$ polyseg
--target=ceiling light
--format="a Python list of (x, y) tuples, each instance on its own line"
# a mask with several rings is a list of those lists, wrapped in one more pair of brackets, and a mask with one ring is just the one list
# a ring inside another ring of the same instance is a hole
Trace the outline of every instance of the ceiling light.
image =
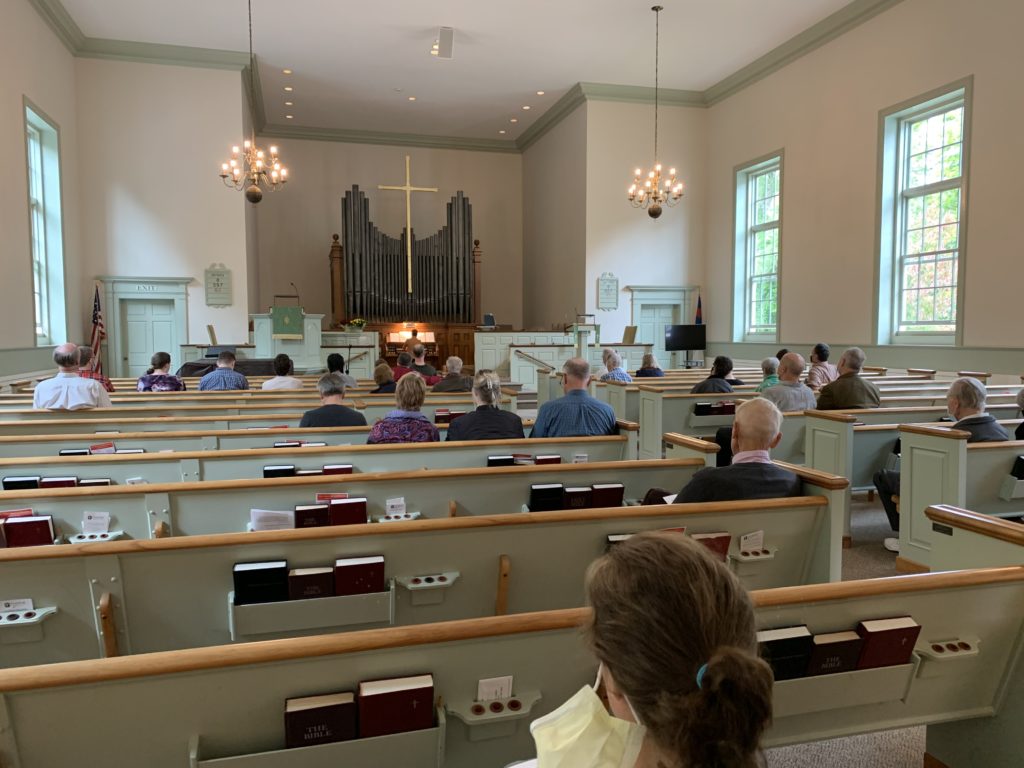
[(517, 123), (519, 119), (515, 118), (511, 118), (510, 121), (510, 123)]
[(525, 105), (521, 108), (525, 111), (527, 111), (531, 109), (532, 108), (528, 105)]
[(502, 129), (503, 130), (499, 130), (499, 134), (506, 134), (506, 130)]
[(291, 101), (286, 101), (284, 102), (285, 106), (293, 106), (294, 103)]
[(415, 96), (409, 96), (408, 99), (410, 102), (415, 101), (417, 97)]
[(539, 91), (536, 91), (536, 95), (541, 96), (545, 95), (545, 91), (541, 90), (537, 90)]
[(286, 69), (288, 68), (282, 70), (282, 73), (286, 75), (290, 75), (294, 72), (290, 69)]
[(289, 86), (285, 86), (284, 89), (284, 91), (288, 92), (292, 92), (293, 91), (293, 87)]
[(293, 115), (289, 114), (284, 116), (287, 118), (285, 119), (293, 119)]

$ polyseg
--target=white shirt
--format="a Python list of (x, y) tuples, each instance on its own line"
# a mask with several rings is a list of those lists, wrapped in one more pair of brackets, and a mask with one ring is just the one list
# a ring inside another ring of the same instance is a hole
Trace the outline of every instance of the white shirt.
[(300, 379), (289, 376), (276, 376), (262, 383), (262, 390), (293, 390), (302, 389), (304, 385)]
[(33, 405), (34, 409), (63, 410), (75, 410), (101, 407), (106, 408), (111, 407), (111, 402), (108, 394), (99, 381), (81, 377), (76, 373), (58, 372), (54, 378), (40, 382), (34, 390)]

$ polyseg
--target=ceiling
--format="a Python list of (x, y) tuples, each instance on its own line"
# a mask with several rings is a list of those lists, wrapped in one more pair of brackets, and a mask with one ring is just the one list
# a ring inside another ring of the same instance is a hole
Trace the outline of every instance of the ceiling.
[[(254, 47), (258, 61), (267, 124), (315, 129), (384, 132), (489, 139), (515, 139), (578, 81), (651, 87), (654, 74), (654, 21), (648, 0), (341, 0), (253, 0)], [(704, 91), (849, 4), (849, 0), (661, 0), (661, 88)], [(64, 0), (62, 4), (86, 37), (236, 51), (247, 51), (246, 0)], [(456, 28), (453, 60), (440, 60), (429, 54), (440, 25)]]

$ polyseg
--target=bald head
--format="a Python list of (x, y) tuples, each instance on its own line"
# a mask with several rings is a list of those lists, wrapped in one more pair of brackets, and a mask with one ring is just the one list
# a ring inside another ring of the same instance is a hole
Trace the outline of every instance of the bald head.
[(962, 377), (955, 380), (950, 387), (947, 394), (947, 406), (950, 412), (958, 421), (968, 416), (979, 414), (985, 411), (987, 396), (987, 390), (977, 379), (970, 377)]
[(79, 348), (73, 343), (68, 342), (60, 345), (55, 348), (53, 354), (54, 363), (64, 372), (77, 372), (79, 365)]
[(778, 374), (781, 381), (791, 382), (795, 382), (799, 381), (805, 367), (805, 360), (799, 353), (791, 352), (783, 356), (779, 364)]
[(769, 450), (777, 445), (781, 437), (782, 413), (771, 401), (758, 397), (744, 402), (737, 407), (733, 427), (732, 443), (734, 453), (756, 450)]
[(581, 358), (573, 358), (566, 361), (563, 367), (564, 376), (563, 383), (563, 389), (567, 391), (587, 388), (590, 378), (590, 366), (589, 362)]

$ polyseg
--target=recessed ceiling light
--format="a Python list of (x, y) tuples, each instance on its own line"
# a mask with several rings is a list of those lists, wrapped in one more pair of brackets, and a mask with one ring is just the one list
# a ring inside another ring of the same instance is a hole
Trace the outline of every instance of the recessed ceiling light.
[(287, 120), (288, 119), (293, 119), (293, 115), (288, 114), (288, 115), (285, 116)]
[(517, 123), (519, 119), (515, 118), (511, 118), (510, 121), (510, 123)]
[(286, 69), (288, 68), (282, 70), (282, 73), (286, 75), (290, 75), (294, 72), (290, 69)]
[(536, 95), (541, 96), (545, 95), (545, 91), (541, 90), (537, 90), (539, 91), (536, 91)]
[(284, 89), (284, 91), (288, 92), (292, 92), (293, 91), (293, 87), (289, 86), (285, 86)]
[(285, 106), (292, 106), (295, 104), (291, 101), (286, 101), (284, 102)]
[(396, 92), (402, 92), (403, 89), (401, 88), (396, 87), (396, 88), (392, 89)]
[(499, 130), (499, 134), (506, 134), (506, 130), (502, 129), (503, 130)]
[(409, 96), (408, 99), (410, 101), (416, 101), (417, 96)]
[(434, 49), (430, 51), (431, 55), (435, 56), (439, 56), (439, 51), (436, 49)]
[(527, 111), (531, 109), (532, 108), (528, 105), (525, 105), (521, 108), (525, 111)]

